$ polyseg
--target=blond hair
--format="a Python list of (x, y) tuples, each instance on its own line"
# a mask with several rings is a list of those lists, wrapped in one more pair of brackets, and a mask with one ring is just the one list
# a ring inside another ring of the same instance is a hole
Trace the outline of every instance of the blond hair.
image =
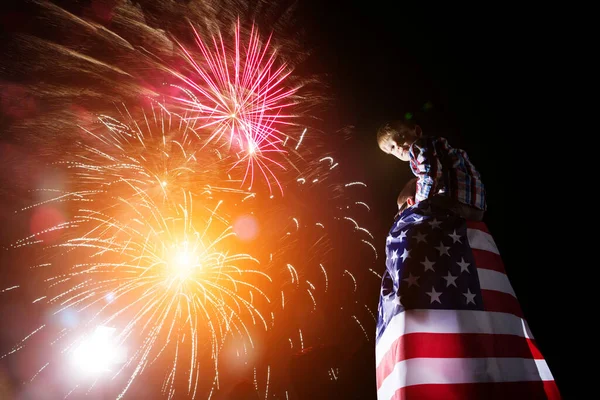
[(377, 131), (377, 143), (380, 145), (389, 139), (393, 139), (398, 142), (404, 137), (410, 134), (416, 125), (414, 122), (410, 121), (396, 120), (392, 120), (394, 121), (389, 121), (381, 125)]

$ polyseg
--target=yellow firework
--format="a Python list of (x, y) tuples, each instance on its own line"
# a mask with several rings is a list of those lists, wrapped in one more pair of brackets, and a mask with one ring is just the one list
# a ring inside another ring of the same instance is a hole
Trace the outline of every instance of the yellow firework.
[[(165, 390), (174, 391), (176, 378), (185, 375), (189, 395), (195, 393), (200, 377), (205, 380), (207, 373), (217, 373), (219, 351), (229, 335), (241, 335), (253, 343), (249, 326), (257, 325), (269, 329), (260, 308), (270, 302), (263, 288), (272, 281), (270, 277), (256, 268), (257, 260), (249, 255), (232, 252), (234, 232), (215, 218), (216, 210), (208, 220), (193, 217), (191, 194), (185, 197), (186, 201), (176, 207), (157, 204), (144, 192), (138, 192), (134, 199), (118, 199), (119, 208), (113, 209), (111, 216), (95, 210), (81, 209), (72, 221), (62, 226), (68, 239), (47, 249), (62, 252), (57, 264), (64, 264), (67, 259), (72, 260), (70, 269), (45, 279), (47, 304), (57, 309), (56, 314), (66, 310), (74, 311), (87, 327), (105, 326), (115, 329), (117, 346), (135, 348), (120, 372), (128, 371), (129, 379), (121, 394), (126, 392), (133, 380), (158, 358), (169, 357), (173, 369), (164, 381)], [(201, 352), (210, 352), (212, 363), (211, 369), (201, 371)], [(72, 352), (76, 345), (71, 341), (67, 346)], [(76, 331), (61, 340), (69, 341)]]

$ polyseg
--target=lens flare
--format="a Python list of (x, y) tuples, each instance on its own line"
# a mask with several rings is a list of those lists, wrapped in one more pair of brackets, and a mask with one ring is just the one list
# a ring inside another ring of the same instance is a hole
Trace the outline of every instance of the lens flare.
[(80, 373), (89, 376), (96, 376), (101, 373), (107, 372), (117, 365), (121, 357), (120, 353), (122, 350), (115, 347), (112, 337), (116, 329), (102, 326), (98, 326), (92, 335), (82, 340), (72, 353), (72, 360), (74, 365)]

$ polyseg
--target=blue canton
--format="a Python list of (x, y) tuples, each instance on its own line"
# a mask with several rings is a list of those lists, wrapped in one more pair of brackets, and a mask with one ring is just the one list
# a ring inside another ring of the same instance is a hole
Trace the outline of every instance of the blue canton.
[(472, 252), (468, 242), (466, 220), (424, 201), (403, 211), (396, 219), (386, 239), (386, 270), (383, 275), (379, 305), (379, 320), (377, 326), (377, 340), (381, 335), (393, 316), (406, 310), (417, 309), (483, 310), (479, 279)]

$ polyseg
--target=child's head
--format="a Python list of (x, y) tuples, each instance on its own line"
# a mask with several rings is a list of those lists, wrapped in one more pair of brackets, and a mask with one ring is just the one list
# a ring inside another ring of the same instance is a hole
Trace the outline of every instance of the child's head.
[(415, 204), (416, 188), (417, 178), (415, 177), (408, 181), (403, 188), (398, 196), (397, 202), (398, 206), (399, 212), (401, 212), (405, 209)]
[(379, 128), (377, 132), (377, 141), (380, 149), (386, 153), (394, 156), (403, 161), (410, 161), (409, 152), (410, 147), (417, 138), (421, 136), (422, 132), (421, 128), (417, 125), (408, 121), (395, 120), (386, 123)]

